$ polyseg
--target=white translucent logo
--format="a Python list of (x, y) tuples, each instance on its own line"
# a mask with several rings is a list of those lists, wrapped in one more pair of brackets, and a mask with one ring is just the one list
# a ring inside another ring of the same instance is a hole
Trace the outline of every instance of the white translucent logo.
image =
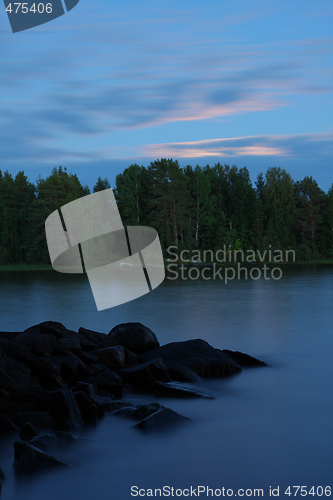
[(133, 226), (124, 227), (122, 223), (112, 189), (108, 189), (84, 197), (69, 203), (54, 212), (46, 219), (45, 224), (46, 235), (49, 253), (52, 265), (56, 271), (64, 273), (87, 273), (96, 305), (99, 311), (131, 301), (147, 293), (157, 287), (164, 280), (165, 274), (162, 251), (157, 231), (151, 227)]

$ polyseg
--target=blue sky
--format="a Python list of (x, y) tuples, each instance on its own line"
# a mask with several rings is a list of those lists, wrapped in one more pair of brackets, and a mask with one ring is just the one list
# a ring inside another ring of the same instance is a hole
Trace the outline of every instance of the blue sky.
[(220, 162), (248, 167), (253, 182), (259, 172), (273, 166), (284, 167), (296, 180), (311, 174), (325, 191), (333, 184), (333, 5), (332, 0), (226, 1), (124, 1), (120, 2), (80, 0), (79, 4), (67, 14), (49, 23), (33, 29), (12, 34), (4, 6), (0, 8), (0, 133), (0, 170), (8, 170), (14, 175), (23, 169), (31, 181), (49, 175), (53, 167), (66, 166), (70, 172), (77, 173), (81, 182), (92, 187), (99, 176), (108, 178), (112, 186), (116, 175), (133, 162), (145, 165), (158, 158), (171, 157), (178, 160), (181, 166)]

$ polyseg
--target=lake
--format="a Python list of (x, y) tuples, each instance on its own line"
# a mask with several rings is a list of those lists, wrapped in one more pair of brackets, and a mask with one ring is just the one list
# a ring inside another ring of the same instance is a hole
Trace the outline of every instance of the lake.
[[(137, 321), (153, 329), (161, 344), (173, 341), (201, 338), (218, 348), (243, 351), (265, 361), (271, 366), (265, 368), (245, 369), (238, 375), (225, 379), (204, 380), (201, 385), (217, 398), (212, 400), (201, 399), (187, 400), (160, 397), (157, 401), (192, 419), (193, 423), (166, 434), (150, 436), (141, 435), (131, 427), (134, 423), (108, 415), (94, 428), (86, 429), (78, 433), (85, 438), (73, 447), (53, 453), (59, 458), (71, 464), (71, 469), (49, 473), (28, 481), (16, 481), (12, 472), (13, 454), (12, 441), (1, 443), (0, 464), (8, 477), (2, 492), (2, 500), (70, 500), (74, 499), (131, 500), (131, 485), (144, 489), (168, 486), (180, 489), (208, 487), (214, 490), (230, 489), (227, 496), (236, 496), (238, 489), (263, 488), (265, 497), (269, 497), (269, 488), (280, 488), (279, 495), (288, 498), (284, 493), (288, 486), (299, 485), (308, 487), (333, 486), (333, 330), (333, 266), (292, 265), (283, 267), (283, 277), (279, 280), (235, 280), (225, 284), (219, 280), (166, 280), (154, 291), (134, 301), (105, 311), (97, 312), (88, 282), (84, 276), (63, 275), (53, 271), (0, 272), (0, 331), (19, 331), (46, 320), (58, 321), (74, 331), (81, 326), (106, 333), (119, 323)], [(124, 397), (132, 401), (149, 402), (158, 399), (125, 393)], [(199, 497), (207, 498), (206, 492)]]

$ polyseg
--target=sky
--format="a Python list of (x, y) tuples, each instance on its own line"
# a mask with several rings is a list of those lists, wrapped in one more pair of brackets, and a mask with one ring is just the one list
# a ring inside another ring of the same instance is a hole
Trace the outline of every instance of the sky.
[(142, 1), (81, 0), (75, 8), (63, 16), (39, 27), (12, 34), (4, 5), (0, 4), (0, 169), (15, 175), (22, 169), (31, 181), (50, 175), (52, 168), (62, 166), (77, 174), (82, 184), (92, 188), (99, 176), (107, 177), (113, 187), (116, 176), (132, 163), (148, 166), (150, 162), (160, 158), (177, 159), (181, 166), (221, 163), (248, 168), (253, 183), (259, 172), (275, 166), (285, 168), (296, 181), (311, 175), (326, 192), (333, 182), (333, 0), (272, 0)]

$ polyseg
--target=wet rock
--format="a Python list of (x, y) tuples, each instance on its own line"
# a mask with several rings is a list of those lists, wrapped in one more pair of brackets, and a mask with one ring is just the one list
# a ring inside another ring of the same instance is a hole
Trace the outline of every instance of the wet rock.
[(174, 363), (168, 368), (168, 372), (170, 376), (173, 381), (186, 382), (193, 383), (200, 382), (202, 379), (194, 372), (182, 364), (180, 363)]
[(119, 370), (124, 367), (125, 363), (125, 352), (124, 348), (120, 345), (117, 346), (109, 347), (102, 348), (104, 349), (99, 349), (94, 351), (94, 356), (97, 356), (100, 363), (101, 363), (106, 367), (115, 370)]
[[(123, 384), (122, 378), (115, 372), (111, 370), (104, 370), (104, 371), (91, 375), (86, 375), (82, 381), (93, 384), (96, 390), (103, 390), (107, 391), (112, 394), (117, 398), (120, 398), (122, 394)], [(87, 368), (89, 368), (93, 365), (91, 365)]]
[(191, 419), (188, 418), (168, 408), (165, 408), (153, 413), (133, 427), (145, 433), (152, 433), (165, 431), (178, 426), (182, 424), (191, 422)]
[(52, 433), (39, 435), (31, 440), (29, 444), (38, 448), (44, 451), (47, 451), (54, 448), (67, 445), (72, 444), (78, 441), (78, 439), (74, 437), (71, 433), (64, 431), (59, 431)]
[(177, 397), (201, 397), (211, 399), (215, 399), (214, 397), (199, 387), (187, 383), (172, 381), (174, 382), (167, 382), (167, 383), (156, 381), (156, 388), (160, 394)]
[(51, 414), (47, 412), (18, 412), (11, 415), (10, 417), (13, 423), (19, 428), (23, 427), (26, 423), (30, 422), (36, 429), (54, 429), (54, 420)]
[(76, 384), (76, 387), (78, 391), (82, 391), (89, 395), (95, 395), (96, 393), (94, 385), (92, 384), (87, 383), (78, 381)]
[(105, 396), (96, 395), (92, 395), (92, 398), (102, 407), (105, 412), (113, 412), (121, 408), (128, 407), (132, 407), (133, 405), (129, 402), (121, 400), (113, 400), (112, 398)]
[[(1, 376), (1, 371), (0, 374), (0, 385), (3, 389), (7, 390), (11, 390), (16, 387), (21, 386), (26, 386), (30, 385), (31, 379), (31, 373), (29, 367), (25, 363), (10, 357), (4, 357), (0, 362), (0, 368), (8, 377)], [(31, 354), (22, 352), (20, 354), (29, 356)]]
[(78, 428), (83, 424), (79, 408), (72, 390), (68, 389), (61, 390), (57, 390), (52, 392), (52, 413), (55, 419), (57, 425), (59, 429), (66, 430), (73, 428)]
[(28, 442), (38, 435), (38, 433), (35, 429), (30, 422), (28, 422), (22, 427), (20, 431), (19, 436), (22, 441), (26, 441)]
[(12, 414), (18, 411), (18, 405), (14, 402), (8, 397), (0, 397), (0, 414), (6, 415), (7, 416)]
[(78, 404), (83, 422), (87, 424), (96, 424), (99, 419), (104, 415), (104, 410), (100, 404), (98, 403), (90, 396), (83, 391), (75, 393), (75, 398)]
[(37, 333), (31, 333), (23, 333), (15, 338), (15, 342), (28, 348), (31, 353), (36, 355), (45, 354), (50, 354), (55, 350), (56, 346), (56, 337), (52, 334), (46, 334), (42, 335)]
[(146, 361), (157, 357), (162, 358), (166, 366), (169, 367), (176, 363), (180, 363), (196, 373), (199, 377), (218, 377), (230, 375), (242, 370), (237, 363), (227, 354), (219, 350), (214, 348), (204, 340), (198, 339), (181, 342), (173, 342), (152, 350), (139, 356), (142, 361)]
[(239, 366), (244, 367), (266, 366), (268, 365), (264, 362), (259, 360), (247, 354), (237, 351), (233, 351), (225, 349), (221, 352), (223, 352), (230, 356)]
[(20, 474), (27, 474), (38, 473), (47, 469), (62, 466), (67, 466), (67, 464), (58, 460), (54, 457), (47, 454), (43, 451), (30, 444), (24, 442), (16, 441), (14, 444), (14, 455), (15, 459), (14, 466), (16, 472)]
[(154, 390), (156, 380), (160, 381), (167, 382), (171, 381), (167, 371), (165, 365), (161, 359), (156, 358), (149, 361), (124, 369), (120, 373), (123, 378), (125, 382), (134, 388), (141, 391), (150, 391)]
[[(29, 353), (18, 352), (11, 354), (19, 361), (25, 363), (38, 378), (39, 381), (42, 386), (47, 389), (53, 389), (56, 387), (61, 387), (63, 384), (63, 380), (61, 376), (59, 368), (51, 362), (44, 358), (35, 356), (35, 355)], [(27, 384), (19, 384), (22, 385), (29, 385)]]
[(61, 338), (56, 341), (56, 347), (57, 351), (62, 351), (66, 350), (73, 351), (77, 351), (81, 350), (81, 345), (78, 338), (74, 337), (72, 338)]
[(158, 403), (152, 403), (152, 404), (133, 406), (126, 406), (117, 410), (113, 412), (113, 415), (122, 416), (133, 419), (138, 420), (142, 420), (146, 418), (156, 412), (160, 410), (166, 408)]
[(149, 328), (145, 326), (140, 323), (125, 323), (116, 326), (109, 332), (108, 336), (121, 345), (127, 348), (136, 354), (146, 352), (159, 346), (158, 340), (156, 336)]

